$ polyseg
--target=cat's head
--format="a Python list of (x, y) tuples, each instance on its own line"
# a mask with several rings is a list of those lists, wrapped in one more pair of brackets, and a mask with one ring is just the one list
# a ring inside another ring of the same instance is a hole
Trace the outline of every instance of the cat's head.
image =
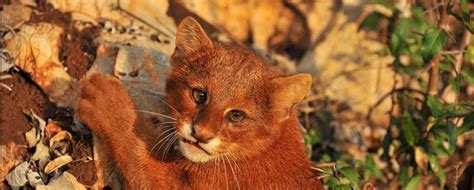
[(248, 50), (217, 42), (212, 42), (198, 23), (194, 19), (187, 17), (179, 25), (176, 37), (176, 48), (172, 58), (172, 70), (167, 80), (166, 92), (171, 115), (177, 119), (176, 129), (178, 133), (180, 150), (185, 157), (194, 162), (205, 162), (226, 154), (234, 159), (256, 156), (267, 150), (278, 138), (282, 134), (283, 123), (293, 114), (294, 106), (302, 100), (309, 92), (311, 84), (311, 76), (304, 74), (300, 74), (286, 77), (281, 75), (279, 70)]

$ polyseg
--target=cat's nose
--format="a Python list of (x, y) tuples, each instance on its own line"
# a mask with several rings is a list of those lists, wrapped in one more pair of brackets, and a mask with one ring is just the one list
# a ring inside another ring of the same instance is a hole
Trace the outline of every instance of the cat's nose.
[(192, 125), (191, 130), (191, 136), (193, 137), (200, 142), (206, 143), (210, 140), (215, 137), (215, 133), (211, 130), (213, 129), (202, 128), (196, 125)]

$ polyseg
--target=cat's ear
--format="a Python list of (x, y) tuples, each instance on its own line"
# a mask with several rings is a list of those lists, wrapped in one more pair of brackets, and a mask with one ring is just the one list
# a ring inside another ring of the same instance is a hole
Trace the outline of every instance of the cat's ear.
[(311, 87), (312, 79), (311, 75), (307, 74), (297, 74), (292, 76), (275, 78), (271, 80), (271, 84), (273, 88), (273, 90), (269, 97), (271, 102), (272, 108), (273, 113), (279, 121), (283, 121), (288, 119), (295, 105), (299, 103), (310, 93)]
[(176, 39), (176, 47), (173, 54), (171, 59), (173, 66), (181, 64), (181, 62), (194, 57), (198, 53), (202, 51), (207, 51), (213, 48), (212, 42), (203, 29), (197, 21), (191, 17), (185, 17), (180, 23), (177, 30)]

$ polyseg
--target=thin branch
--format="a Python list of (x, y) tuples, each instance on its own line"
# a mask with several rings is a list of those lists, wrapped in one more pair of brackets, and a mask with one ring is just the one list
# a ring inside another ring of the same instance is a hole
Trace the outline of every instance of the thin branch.
[[(459, 53), (455, 55), (455, 62), (453, 66), (452, 75), (454, 76), (458, 76), (461, 71), (464, 61), (464, 53), (466, 48), (470, 43), (472, 34), (471, 36), (471, 33), (466, 29), (465, 29), (463, 34), (463, 38), (460, 45), (458, 50), (456, 51), (459, 52)], [(444, 90), (442, 94), (443, 99), (446, 99), (450, 92), (452, 92), (452, 86), (450, 83)], [(457, 101), (457, 97), (458, 99), (457, 95), (454, 100), (455, 101)]]
[[(438, 92), (439, 80), (439, 67), (440, 61), (442, 54), (440, 51), (430, 62), (432, 66), (430, 73), (428, 86), (427, 93), (432, 96), (437, 96)], [(448, 31), (449, 23), (449, 15), (447, 10), (449, 1), (447, 0), (442, 0), (442, 2), (440, 14), (440, 19), (438, 23), (438, 29), (440, 29), (444, 31)]]
[(398, 88), (394, 89), (391, 91), (382, 96), (374, 105), (370, 107), (367, 116), (367, 120), (370, 120), (370, 118), (372, 114), (373, 110), (379, 106), (386, 98), (391, 97), (392, 94), (400, 92), (405, 92), (407, 91), (417, 93), (422, 95), (426, 97), (428, 94), (422, 91), (415, 89), (405, 87), (403, 88)]

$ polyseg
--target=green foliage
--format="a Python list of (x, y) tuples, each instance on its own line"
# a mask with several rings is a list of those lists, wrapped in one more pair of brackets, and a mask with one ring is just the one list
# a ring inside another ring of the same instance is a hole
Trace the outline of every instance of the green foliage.
[(472, 24), (470, 11), (468, 7), (468, 1), (466, 0), (461, 0), (460, 5), (461, 9), (460, 13), (454, 12), (451, 6), (450, 9), (450, 14), (463, 23), (466, 29), (467, 29), (472, 33), (474, 33), (474, 25)]
[(446, 41), (447, 36), (444, 32), (437, 29), (428, 29), (425, 33), (423, 37), (423, 43), (421, 48), (422, 52), (423, 59), (426, 63), (442, 50), (443, 47)]
[(326, 176), (323, 178), (323, 182), (332, 189), (355, 189), (359, 187), (360, 185), (361, 180), (358, 171), (353, 167), (347, 163), (342, 161), (331, 167), (325, 167), (320, 170)]
[(420, 137), (418, 129), (414, 122), (410, 113), (408, 112), (404, 112), (403, 116), (402, 125), (401, 124), (402, 132), (403, 136), (407, 143), (411, 146), (415, 146), (418, 142)]
[(409, 182), (406, 187), (407, 190), (416, 190), (418, 186), (420, 183), (421, 179), (420, 178), (422, 177), (418, 176), (416, 176), (412, 178)]
[[(329, 159), (338, 163), (333, 167), (323, 169), (328, 176), (322, 181), (332, 189), (344, 189), (357, 188), (368, 181), (382, 180), (386, 176), (382, 174), (382, 169), (377, 166), (376, 160), (385, 161), (391, 168), (394, 161), (399, 165), (398, 169), (391, 169), (394, 173), (394, 178), (385, 180), (398, 180), (403, 189), (415, 189), (422, 183), (424, 178), (428, 176), (436, 178), (440, 187), (445, 187), (447, 178), (443, 167), (440, 163), (440, 158), (445, 158), (454, 154), (457, 146), (456, 142), (459, 136), (474, 129), (474, 102), (463, 102), (461, 98), (453, 103), (448, 103), (442, 97), (442, 90), (449, 87), (458, 96), (462, 95), (466, 86), (474, 84), (474, 72), (471, 66), (463, 67), (461, 71), (455, 70), (456, 58), (452, 55), (442, 52), (456, 50), (457, 46), (449, 45), (448, 41), (461, 38), (462, 32), (452, 32), (448, 33), (437, 27), (438, 20), (430, 20), (426, 16), (426, 11), (437, 11), (437, 9), (427, 10), (415, 4), (410, 10), (412, 17), (404, 17), (394, 5), (383, 0), (377, 0), (372, 3), (383, 5), (393, 11), (393, 16), (387, 17), (378, 13), (370, 13), (361, 24), (361, 29), (371, 30), (375, 29), (380, 20), (385, 19), (388, 23), (388, 36), (387, 47), (391, 55), (395, 58), (392, 67), (399, 77), (410, 81), (402, 88), (394, 90), (390, 97), (398, 110), (390, 113), (391, 120), (389, 127), (381, 145), (382, 153), (365, 156), (365, 162), (357, 160), (351, 162), (353, 166), (334, 158)], [(451, 4), (447, 7), (449, 14), (461, 22), (467, 31), (474, 32), (474, 26), (471, 20), (467, 0), (461, 0), (457, 6)], [(423, 74), (430, 75), (435, 73), (428, 73), (436, 56), (440, 56), (439, 65), (439, 76), (447, 80), (441, 80), (437, 89), (442, 89), (435, 95), (429, 95), (427, 91), (429, 82), (427, 77), (419, 77)], [(474, 45), (470, 44), (464, 49), (458, 50), (462, 53), (464, 62), (473, 64), (474, 60)], [(421, 89), (413, 89), (413, 84), (417, 85)], [(329, 160), (326, 156), (325, 161)]]

